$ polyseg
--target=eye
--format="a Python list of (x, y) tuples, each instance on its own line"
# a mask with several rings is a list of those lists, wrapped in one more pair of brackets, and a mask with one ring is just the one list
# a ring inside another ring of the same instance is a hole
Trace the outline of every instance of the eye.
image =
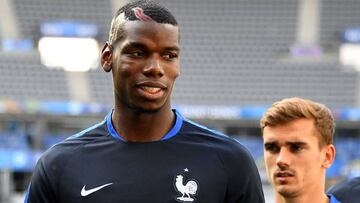
[(134, 57), (142, 57), (146, 55), (146, 53), (144, 51), (140, 50), (136, 50), (132, 51), (128, 51), (130, 52), (128, 54)]
[(291, 144), (290, 147), (290, 151), (294, 153), (300, 152), (303, 148), (301, 145), (297, 144)]
[(280, 150), (279, 146), (278, 146), (275, 144), (265, 144), (265, 150), (273, 154), (275, 154), (279, 152)]
[(144, 50), (138, 49), (134, 49), (130, 48), (128, 49), (124, 49), (123, 52), (124, 55), (131, 58), (140, 58), (146, 56), (146, 52)]
[(165, 53), (163, 54), (163, 58), (167, 59), (168, 60), (172, 60), (178, 58), (178, 54), (176, 53), (170, 52)]

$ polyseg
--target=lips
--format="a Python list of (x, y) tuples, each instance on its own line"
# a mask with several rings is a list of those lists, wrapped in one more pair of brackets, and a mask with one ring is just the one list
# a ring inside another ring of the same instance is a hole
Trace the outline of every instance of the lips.
[(285, 171), (280, 171), (275, 173), (275, 177), (287, 177), (294, 176), (293, 173)]
[(162, 90), (161, 88), (157, 87), (143, 86), (139, 86), (139, 88), (140, 88), (144, 91), (150, 94), (155, 94)]
[(143, 81), (145, 82), (140, 82), (136, 84), (136, 87), (140, 95), (148, 99), (152, 100), (161, 98), (165, 92), (165, 90), (168, 88), (163, 83), (159, 82), (147, 81)]
[(276, 171), (274, 174), (274, 179), (280, 183), (280, 184), (284, 184), (288, 183), (289, 180), (295, 176), (293, 172), (291, 171)]

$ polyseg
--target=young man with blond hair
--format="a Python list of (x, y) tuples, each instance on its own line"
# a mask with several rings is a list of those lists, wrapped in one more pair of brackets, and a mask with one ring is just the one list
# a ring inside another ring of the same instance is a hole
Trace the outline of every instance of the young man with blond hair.
[(318, 203), (339, 203), (334, 196), (325, 194), (325, 178), (326, 170), (332, 165), (335, 155), (335, 148), (333, 144), (333, 137), (335, 129), (335, 123), (331, 111), (324, 105), (309, 100), (298, 98), (289, 98), (274, 103), (266, 112), (263, 116), (260, 123), (263, 134), (264, 148), (264, 157), (268, 177), (275, 191), (276, 203), (307, 203), (311, 202)]

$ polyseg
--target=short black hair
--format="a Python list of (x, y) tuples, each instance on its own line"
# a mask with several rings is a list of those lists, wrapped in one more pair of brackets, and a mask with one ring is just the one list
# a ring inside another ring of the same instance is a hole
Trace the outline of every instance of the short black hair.
[(109, 43), (112, 44), (122, 36), (123, 30), (123, 25), (128, 21), (137, 21), (141, 20), (136, 15), (134, 11), (135, 7), (141, 9), (144, 14), (149, 17), (154, 21), (158, 23), (169, 24), (176, 26), (178, 26), (177, 20), (171, 12), (165, 7), (161, 5), (154, 1), (148, 0), (141, 0), (137, 1), (133, 1), (123, 6), (117, 11), (112, 20), (111, 25), (109, 36)]
[(122, 7), (116, 12), (115, 17), (115, 18), (121, 14), (122, 13), (124, 13), (126, 18), (131, 21), (138, 20), (139, 20), (135, 15), (132, 9), (138, 7), (142, 9), (146, 15), (147, 15), (152, 18), (155, 22), (160, 23), (164, 23), (168, 24), (177, 25), (177, 22), (175, 18), (169, 10), (163, 6), (160, 5), (156, 2), (149, 0), (141, 0), (139, 1), (135, 1), (127, 4)]

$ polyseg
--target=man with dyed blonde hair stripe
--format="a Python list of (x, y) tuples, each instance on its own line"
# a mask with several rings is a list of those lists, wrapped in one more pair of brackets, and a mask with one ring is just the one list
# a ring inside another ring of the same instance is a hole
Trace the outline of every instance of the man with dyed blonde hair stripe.
[(260, 123), (263, 135), (264, 147), (264, 157), (268, 177), (275, 191), (276, 203), (307, 203), (311, 202), (322, 203), (339, 203), (334, 196), (325, 194), (325, 178), (326, 170), (332, 165), (335, 155), (335, 148), (333, 144), (333, 137), (335, 129), (335, 124), (333, 116), (330, 110), (322, 104), (313, 101), (300, 98), (289, 98), (274, 103), (265, 113), (262, 118)]
[(172, 107), (171, 100), (172, 90), (176, 80), (180, 73), (180, 29), (176, 19), (168, 9), (154, 1), (142, 0), (140, 1), (131, 1), (119, 9), (112, 20), (108, 41), (104, 45), (101, 55), (101, 64), (104, 71), (112, 74), (114, 91), (114, 107), (101, 122), (74, 135), (45, 152), (38, 161), (25, 199), (26, 203), (173, 203), (265, 203), (260, 177), (254, 161), (247, 149), (234, 139), (187, 119), (177, 110)]

